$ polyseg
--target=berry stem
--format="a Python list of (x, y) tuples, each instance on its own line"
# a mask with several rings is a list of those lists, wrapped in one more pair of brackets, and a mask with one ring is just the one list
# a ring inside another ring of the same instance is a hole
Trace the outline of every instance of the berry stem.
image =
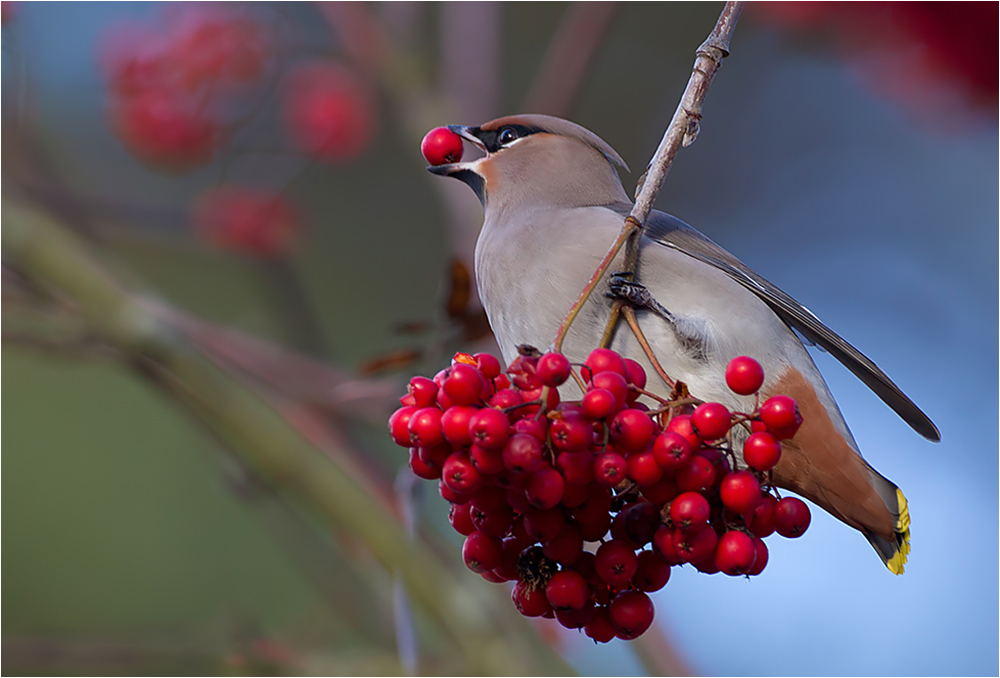
[(660, 377), (670, 388), (674, 388), (676, 382), (668, 376), (649, 344), (636, 319), (634, 310), (629, 306), (623, 306), (621, 312), (640, 345), (651, 363), (654, 369)]
[(602, 260), (558, 328), (553, 344), (553, 352), (562, 352), (562, 347), (565, 337), (573, 322), (588, 300), (591, 294), (603, 277), (628, 238), (635, 232), (641, 230), (641, 224), (631, 217), (626, 218), (622, 229), (609, 251)]
[[(560, 350), (567, 331), (579, 312), (623, 245), (627, 241), (623, 271), (634, 274), (637, 266), (642, 230), (657, 195), (679, 149), (691, 145), (698, 135), (703, 103), (710, 85), (723, 60), (729, 53), (729, 43), (745, 3), (741, 1), (729, 1), (725, 5), (713, 30), (696, 51), (696, 59), (684, 93), (654, 155), (638, 182), (635, 195), (635, 204), (626, 219), (620, 234), (559, 327), (554, 344), (555, 350)], [(608, 348), (621, 315), (628, 316), (629, 307), (619, 300), (615, 300), (600, 345)], [(670, 386), (674, 384), (651, 355), (651, 351), (644, 344), (644, 349), (660, 375)]]

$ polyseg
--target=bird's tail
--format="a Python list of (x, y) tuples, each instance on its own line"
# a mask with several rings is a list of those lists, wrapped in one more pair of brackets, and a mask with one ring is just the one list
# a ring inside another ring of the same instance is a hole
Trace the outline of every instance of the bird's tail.
[(869, 466), (873, 485), (891, 513), (895, 521), (893, 538), (890, 539), (864, 528), (863, 533), (891, 572), (898, 575), (903, 574), (910, 548), (910, 520), (906, 498), (898, 487)]

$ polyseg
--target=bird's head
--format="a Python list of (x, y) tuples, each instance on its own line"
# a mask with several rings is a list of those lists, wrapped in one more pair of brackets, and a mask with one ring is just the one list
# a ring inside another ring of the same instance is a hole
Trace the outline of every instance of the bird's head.
[(539, 204), (566, 207), (612, 204), (628, 200), (615, 167), (629, 168), (613, 148), (592, 132), (572, 122), (551, 116), (525, 114), (499, 118), (475, 127), (448, 125), (449, 129), (485, 152), (486, 156), (470, 161), (428, 167), (433, 174), (457, 178), (468, 184), (476, 193), (487, 210)]

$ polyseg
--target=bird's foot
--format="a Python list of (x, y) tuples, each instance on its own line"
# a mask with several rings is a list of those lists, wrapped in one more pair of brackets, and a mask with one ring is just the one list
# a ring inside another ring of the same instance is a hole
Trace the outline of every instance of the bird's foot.
[(633, 281), (631, 273), (618, 271), (611, 274), (608, 282), (609, 290), (606, 294), (607, 298), (623, 300), (634, 308), (648, 309), (665, 320), (673, 322), (673, 316), (668, 310), (658, 303), (645, 286), (640, 283)]

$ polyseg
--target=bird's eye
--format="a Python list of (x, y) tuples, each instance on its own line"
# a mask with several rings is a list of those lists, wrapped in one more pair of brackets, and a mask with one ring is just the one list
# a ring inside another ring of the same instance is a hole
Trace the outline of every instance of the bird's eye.
[(510, 143), (517, 139), (518, 137), (517, 131), (511, 127), (505, 127), (499, 132), (498, 139), (501, 145), (505, 145)]

